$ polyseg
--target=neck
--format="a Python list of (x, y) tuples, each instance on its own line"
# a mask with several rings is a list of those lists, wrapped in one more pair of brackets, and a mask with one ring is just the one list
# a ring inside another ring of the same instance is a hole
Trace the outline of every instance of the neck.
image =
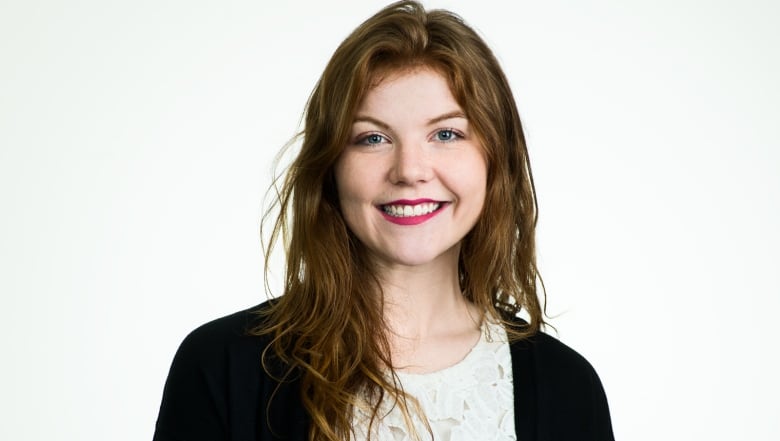
[(438, 260), (422, 266), (383, 268), (380, 274), (384, 297), (384, 316), (391, 335), (397, 338), (417, 340), (439, 335), (450, 333), (456, 328), (479, 323), (480, 319), (473, 305), (463, 297), (458, 279), (457, 252), (454, 257)]

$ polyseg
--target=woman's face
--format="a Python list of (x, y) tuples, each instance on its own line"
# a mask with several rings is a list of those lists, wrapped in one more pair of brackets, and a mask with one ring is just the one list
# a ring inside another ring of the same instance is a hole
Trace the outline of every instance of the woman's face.
[(389, 74), (368, 93), (358, 108), (348, 144), (335, 165), (335, 176), (342, 213), (349, 228), (383, 266), (414, 266), (440, 262), (457, 264), (460, 242), (476, 223), (485, 201), (487, 166), (482, 149), (462, 110), (454, 98), (444, 77), (432, 69), (418, 68)]

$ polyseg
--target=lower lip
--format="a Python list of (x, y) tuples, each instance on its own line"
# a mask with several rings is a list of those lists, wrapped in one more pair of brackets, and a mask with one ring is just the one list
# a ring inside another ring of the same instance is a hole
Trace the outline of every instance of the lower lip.
[(396, 217), (392, 216), (387, 213), (379, 206), (380, 213), (384, 216), (386, 220), (398, 225), (402, 225), (406, 226), (417, 225), (427, 221), (441, 212), (445, 206), (445, 204), (441, 204), (439, 208), (427, 214), (417, 216), (401, 217)]

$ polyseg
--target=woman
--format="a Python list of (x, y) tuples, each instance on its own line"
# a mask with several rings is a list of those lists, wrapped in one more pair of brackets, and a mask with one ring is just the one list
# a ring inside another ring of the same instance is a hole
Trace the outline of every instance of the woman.
[(289, 169), (279, 196), (280, 215), (275, 222), (268, 251), (279, 238), (286, 239), (287, 261), (284, 296), (203, 326), (186, 338), (174, 359), (163, 397), (154, 440), (345, 440), (349, 439), (522, 440), (612, 440), (608, 407), (599, 379), (585, 359), (539, 330), (544, 323), (537, 291), (534, 238), (536, 202), (523, 133), (511, 91), (496, 59), (480, 37), (454, 14), (444, 11), (426, 11), (417, 2), (401, 2), (388, 6), (357, 28), (334, 52), (307, 105), (301, 151)]

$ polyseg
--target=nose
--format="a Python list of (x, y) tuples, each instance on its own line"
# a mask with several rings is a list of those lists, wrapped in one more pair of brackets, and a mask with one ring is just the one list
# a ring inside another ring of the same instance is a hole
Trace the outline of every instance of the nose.
[(412, 185), (421, 182), (429, 181), (433, 175), (433, 171), (430, 157), (424, 146), (405, 143), (400, 145), (396, 145), (394, 152), (392, 167), (390, 171), (390, 179), (393, 184)]

